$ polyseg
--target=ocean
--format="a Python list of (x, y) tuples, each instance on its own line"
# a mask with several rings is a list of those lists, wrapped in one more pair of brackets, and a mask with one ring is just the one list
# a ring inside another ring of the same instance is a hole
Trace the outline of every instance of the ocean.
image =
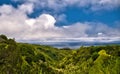
[(120, 42), (120, 41), (116, 41), (112, 42), (37, 42), (35, 43), (35, 42), (31, 44), (34, 44), (47, 45), (52, 46), (58, 48), (78, 48), (82, 46), (94, 46), (107, 45), (111, 45), (118, 44), (119, 46)]

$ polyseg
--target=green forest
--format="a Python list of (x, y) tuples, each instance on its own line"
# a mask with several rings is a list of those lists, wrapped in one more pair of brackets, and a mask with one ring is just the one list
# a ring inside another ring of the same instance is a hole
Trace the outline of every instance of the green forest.
[(0, 35), (0, 74), (120, 74), (120, 45), (112, 45), (94, 46), (88, 46), (90, 47), (81, 46), (81, 47), (76, 49), (64, 48), (59, 49), (51, 46), (43, 45), (32, 44), (26, 43), (19, 43), (14, 40), (16, 39), (11, 39), (4, 35)]

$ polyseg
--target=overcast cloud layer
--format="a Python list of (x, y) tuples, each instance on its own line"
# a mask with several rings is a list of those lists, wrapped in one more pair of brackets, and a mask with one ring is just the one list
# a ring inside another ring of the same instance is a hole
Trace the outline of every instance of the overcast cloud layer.
[[(51, 15), (49, 14), (42, 14), (35, 18), (30, 18), (26, 15), (29, 14), (31, 14), (36, 6), (36, 5), (42, 8), (42, 7), (46, 7), (46, 5), (51, 8), (55, 10), (59, 9), (57, 8), (62, 8), (68, 6), (74, 5), (82, 7), (90, 6), (90, 9), (94, 10), (103, 9), (110, 9), (119, 7), (120, 4), (119, 0), (89, 0), (91, 1), (85, 0), (70, 0), (72, 1), (66, 0), (60, 0), (62, 1), (54, 0), (23, 0), (24, 3), (23, 4), (18, 6), (18, 8), (15, 8), (11, 5), (5, 5), (0, 6), (0, 34), (5, 34), (9, 36), (10, 37), (15, 37), (17, 41), (26, 40), (35, 40), (37, 41), (42, 39), (43, 40), (50, 39), (55, 40), (53, 39), (59, 38), (64, 39), (68, 38), (72, 39), (71, 38), (75, 40), (75, 38), (83, 38), (96, 37), (107, 38), (107, 39), (111, 37), (113, 38), (117, 38), (117, 40), (119, 39), (120, 35), (120, 27), (113, 27), (115, 28), (110, 27), (105, 24), (98, 22), (88, 22), (80, 23), (82, 22), (77, 22), (68, 26), (63, 26), (59, 27), (55, 26), (55, 22), (58, 20), (60, 20), (65, 17), (64, 14), (60, 17), (56, 19)], [(15, 0), (13, 1), (17, 1), (19, 0)], [(118, 22), (117, 24), (119, 24)]]

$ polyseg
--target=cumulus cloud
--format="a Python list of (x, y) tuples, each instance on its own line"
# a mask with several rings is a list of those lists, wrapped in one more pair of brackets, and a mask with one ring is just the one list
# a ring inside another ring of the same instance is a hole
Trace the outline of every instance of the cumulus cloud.
[[(33, 11), (33, 7), (29, 8), (29, 6), (33, 6), (28, 4), (24, 4), (20, 6), (17, 9), (13, 7), (10, 5), (6, 5), (0, 6), (0, 15), (1, 13), (0, 18), (1, 23), (0, 26), (0, 33), (7, 34), (9, 36), (14, 37), (18, 39), (38, 39), (43, 38), (60, 37), (64, 37), (73, 36), (74, 33), (74, 32), (80, 31), (79, 33), (80, 35), (84, 35), (85, 29), (87, 29), (87, 25), (86, 25), (79, 23), (73, 25), (66, 28), (62, 27), (56, 27), (55, 24), (56, 21), (54, 17), (48, 14), (41, 14), (39, 17), (35, 18), (31, 18), (27, 17), (27, 14), (32, 12)], [(79, 36), (75, 33), (74, 37), (75, 36)], [(5, 10), (2, 10), (3, 9)], [(81, 28), (78, 28), (79, 27)], [(70, 32), (72, 33), (69, 33)]]
[[(56, 19), (51, 15), (47, 14), (42, 14), (35, 18), (30, 18), (26, 15), (32, 13), (34, 8), (34, 5), (30, 3), (31, 4), (28, 4), (26, 3), (21, 5), (17, 8), (12, 7), (14, 6), (8, 5), (4, 5), (0, 6), (0, 22), (1, 20), (0, 27), (0, 34), (5, 34), (9, 36), (10, 37), (15, 37), (17, 41), (24, 40), (44, 40), (42, 41), (47, 40), (53, 39), (53, 40), (57, 38), (65, 39), (70, 38), (75, 39), (75, 38), (77, 39), (81, 37), (90, 37), (95, 36), (93, 37), (101, 36), (108, 37), (106, 36), (113, 37), (120, 37), (120, 30), (118, 29), (109, 27), (104, 24), (100, 23), (92, 23), (88, 22), (82, 23), (78, 22), (68, 26), (63, 26), (59, 27), (55, 26)], [(64, 17), (64, 15), (60, 17), (60, 18)]]
[[(26, 19), (26, 15), (24, 15), (24, 13), (18, 9), (16, 9), (9, 5), (2, 5), (4, 6), (0, 6), (0, 15), (1, 13), (0, 18), (0, 22), (1, 20), (0, 27), (0, 32), (7, 34), (5, 33), (10, 34), (12, 34), (14, 32), (21, 32), (24, 30), (21, 30), (22, 28), (25, 29), (26, 27), (24, 24), (26, 23), (22, 22)], [(22, 23), (19, 23), (20, 22)]]
[(34, 5), (32, 4), (34, 3), (26, 3), (24, 4), (23, 4), (18, 7), (19, 11), (29, 14), (33, 12)]

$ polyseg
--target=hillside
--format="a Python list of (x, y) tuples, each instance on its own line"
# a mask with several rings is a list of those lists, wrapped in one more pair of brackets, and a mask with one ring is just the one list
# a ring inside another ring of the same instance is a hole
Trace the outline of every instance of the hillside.
[(49, 46), (33, 44), (23, 43), (18, 43), (13, 39), (9, 39), (4, 35), (0, 35), (0, 74), (120, 74), (120, 45), (113, 45), (99, 46), (95, 46), (85, 47), (83, 46), (75, 50), (72, 50), (68, 48), (59, 49)]

